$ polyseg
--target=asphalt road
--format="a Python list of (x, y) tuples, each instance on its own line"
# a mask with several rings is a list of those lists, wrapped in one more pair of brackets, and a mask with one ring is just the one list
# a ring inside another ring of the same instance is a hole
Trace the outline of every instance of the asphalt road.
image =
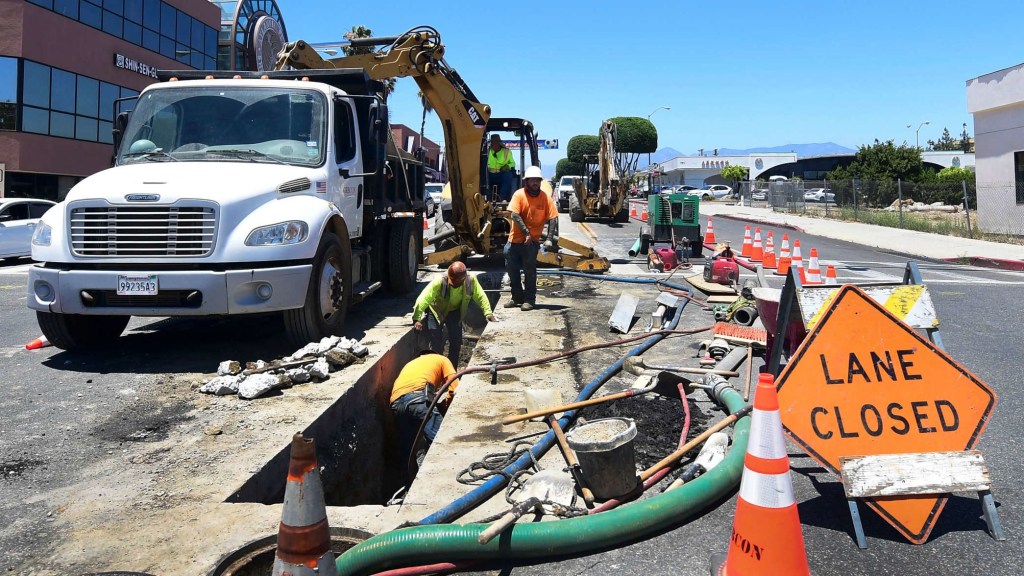
[[(32, 312), (25, 307), (26, 261), (0, 264), (0, 371), (5, 375), (6, 393), (0, 399), (0, 512), (7, 521), (0, 529), (1, 570), (18, 566), (24, 550), (61, 537), (52, 527), (53, 511), (46, 508), (46, 496), (73, 482), (79, 471), (118, 453), (126, 442), (146, 441), (182, 415), (150, 395), (152, 385), (188, 372), (209, 372), (219, 359), (272, 357), (289, 352), (271, 343), (280, 327), (277, 318), (177, 320), (134, 319), (116, 352), (72, 354), (51, 347), (29, 353), (23, 345), (40, 335)], [(1024, 380), (1019, 354), (1024, 348), (1020, 328), (1024, 313), (1015, 298), (1024, 282), (1024, 274), (939, 263), (920, 262), (925, 283), (929, 285), (940, 321), (946, 350), (999, 394), (998, 404), (980, 444), (993, 479), (993, 491), (1009, 541), (995, 542), (986, 534), (977, 496), (965, 493), (951, 498), (926, 545), (912, 546), (870, 511), (862, 508), (869, 548), (861, 552), (855, 544), (842, 491), (837, 479), (791, 445), (792, 474), (812, 574), (849, 576), (895, 574), (939, 576), (976, 572), (995, 575), (1019, 574), (1024, 552), (1019, 535), (1024, 526), (1021, 508), (1024, 467), (1019, 456), (1022, 400), (1017, 385)], [(502, 570), (505, 574), (707, 574), (709, 555), (726, 550), (736, 501), (734, 497), (688, 523), (660, 535), (603, 553)], [(803, 236), (804, 256), (816, 245), (824, 262), (836, 262), (840, 281), (899, 281), (907, 259), (894, 253), (866, 249), (857, 245)], [(586, 227), (596, 239), (599, 252), (613, 260), (613, 274), (646, 274), (645, 261), (626, 256), (640, 225), (587, 222)], [(718, 217), (715, 222), (717, 236), (739, 245), (745, 224)], [(562, 215), (562, 229), (581, 239), (589, 234)], [(377, 317), (369, 311), (355, 320), (371, 326)], [(783, 232), (793, 232), (774, 229), (777, 243)]]

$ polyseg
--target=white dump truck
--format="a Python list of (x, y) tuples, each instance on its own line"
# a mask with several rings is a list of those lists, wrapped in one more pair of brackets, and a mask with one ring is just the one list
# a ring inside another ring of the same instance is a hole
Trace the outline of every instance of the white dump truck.
[(379, 96), (381, 85), (360, 68), (328, 71), (230, 72), (178, 72), (165, 74), (140, 94), (132, 110), (117, 115), (114, 166), (85, 179), (70, 191), (65, 201), (44, 214), (34, 233), (28, 287), (28, 306), (36, 311), (41, 331), (54, 345), (69, 350), (104, 346), (119, 337), (132, 316), (176, 317), (282, 312), (288, 338), (299, 345), (340, 331), (349, 305), (384, 287), (400, 293), (413, 289), (422, 255), (424, 184), (422, 164), (390, 143), (387, 106)]

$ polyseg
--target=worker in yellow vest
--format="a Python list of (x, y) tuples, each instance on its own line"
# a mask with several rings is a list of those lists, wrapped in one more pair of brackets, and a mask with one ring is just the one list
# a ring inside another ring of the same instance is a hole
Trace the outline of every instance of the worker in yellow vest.
[(488, 151), (488, 187), (492, 192), (496, 186), (500, 198), (505, 201), (510, 201), (512, 194), (512, 177), (516, 164), (512, 153), (502, 142), (499, 134), (492, 134)]

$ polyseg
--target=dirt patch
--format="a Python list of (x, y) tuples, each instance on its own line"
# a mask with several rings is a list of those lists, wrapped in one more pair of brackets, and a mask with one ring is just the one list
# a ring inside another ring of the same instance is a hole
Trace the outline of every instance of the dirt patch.
[(11, 460), (0, 462), (0, 480), (11, 479), (43, 464), (42, 460), (38, 460), (23, 458), (16, 458)]
[(124, 408), (109, 416), (105, 421), (94, 428), (92, 435), (97, 438), (111, 442), (155, 442), (165, 440), (174, 426), (194, 418), (188, 414), (192, 408), (185, 403), (171, 403), (151, 400), (138, 405)]

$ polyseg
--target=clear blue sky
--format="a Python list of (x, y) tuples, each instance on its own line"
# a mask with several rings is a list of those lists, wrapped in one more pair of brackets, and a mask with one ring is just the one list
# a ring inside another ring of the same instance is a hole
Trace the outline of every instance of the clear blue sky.
[[(546, 173), (565, 154), (566, 141), (576, 134), (596, 134), (602, 119), (615, 116), (646, 116), (660, 106), (671, 106), (650, 117), (659, 131), (659, 145), (690, 154), (699, 148), (744, 148), (830, 141), (853, 148), (879, 139), (914, 144), (914, 129), (926, 119), (931, 123), (920, 130), (920, 144), (940, 136), (944, 126), (957, 138), (965, 121), (973, 136), (973, 120), (966, 110), (966, 80), (1024, 62), (1024, 17), (1018, 1), (946, 2), (864, 0), (860, 2), (784, 1), (759, 2), (742, 0), (625, 2), (556, 0), (507, 2), (470, 2), (447, 0), (430, 3), (389, 0), (382, 2), (340, 2), (336, 0), (279, 0), (290, 40), (303, 39), (313, 43), (338, 41), (354, 25), (366, 25), (377, 35), (396, 35), (420, 23), (437, 27), (447, 48), (446, 59), (494, 114), (533, 119), (542, 138), (559, 138), (562, 150), (541, 153)], [(418, 129), (421, 111), (414, 81), (402, 79), (391, 99), (392, 120)], [(426, 136), (441, 141), (441, 127), (434, 116), (428, 118)]]

